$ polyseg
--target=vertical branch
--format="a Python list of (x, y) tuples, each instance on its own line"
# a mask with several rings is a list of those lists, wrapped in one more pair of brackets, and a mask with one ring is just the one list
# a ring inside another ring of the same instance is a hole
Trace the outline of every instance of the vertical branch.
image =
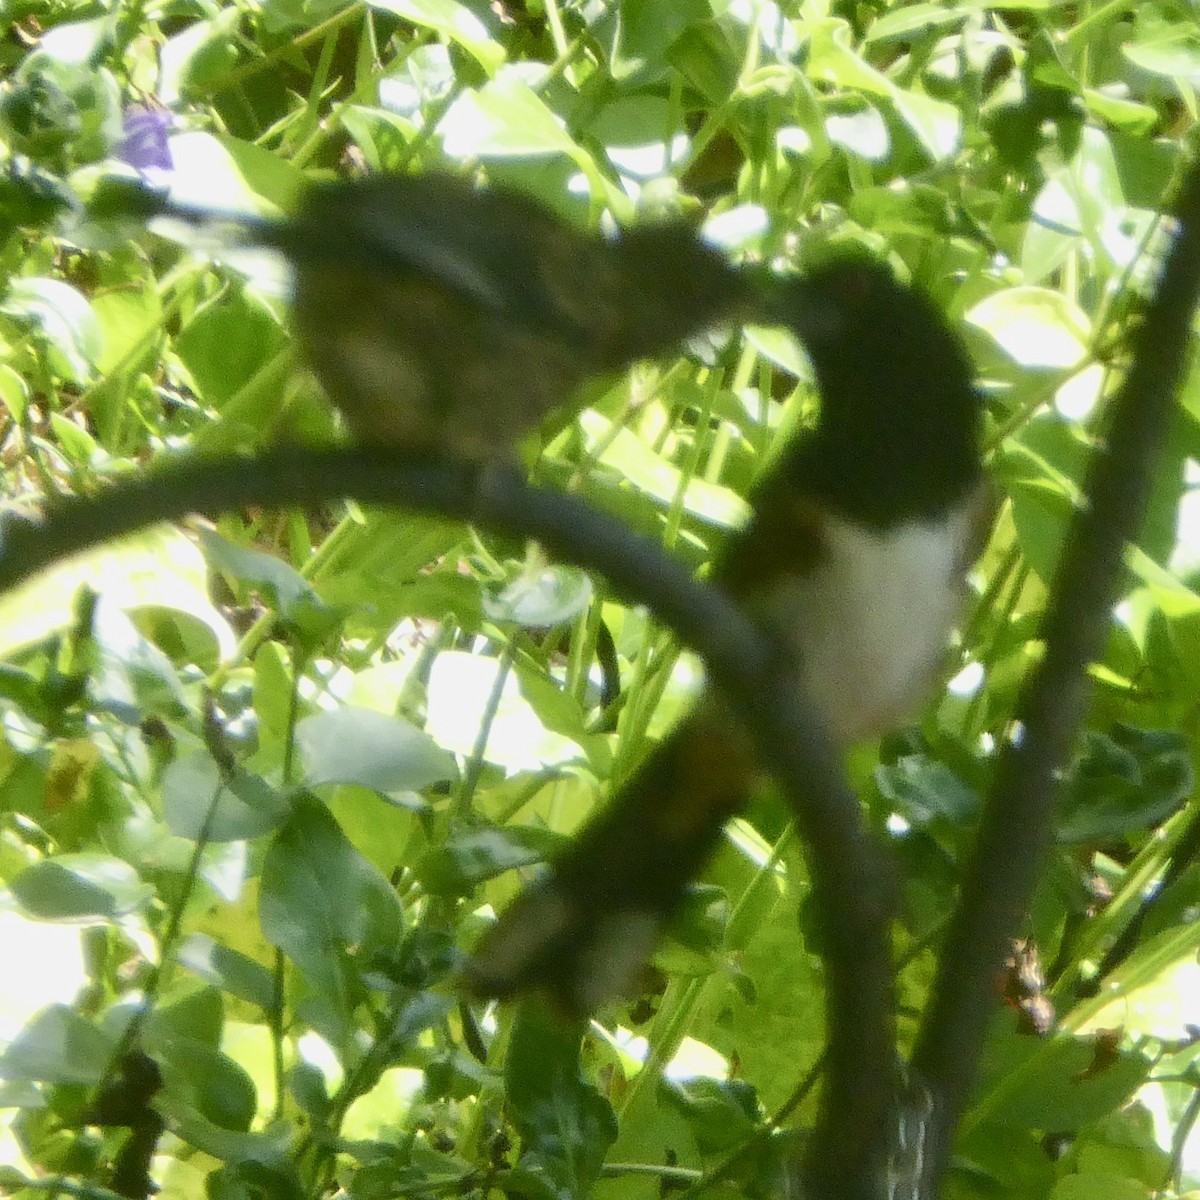
[(954, 1131), (970, 1093), (994, 1001), (991, 981), (1024, 917), (1051, 839), (1057, 778), (1067, 761), (1084, 715), (1089, 692), (1086, 667), (1102, 653), (1122, 575), (1125, 545), (1138, 534), (1159, 454), (1167, 436), (1200, 287), (1200, 165), (1190, 167), (1174, 206), (1179, 229), (1135, 342), (1133, 366), (1113, 404), (1105, 444), (1093, 457), (1085, 490), (1086, 501), (1070, 528), (1042, 628), (1046, 654), (1022, 690), (1015, 715), (1019, 735), (1002, 750), (955, 916), (941, 954), (931, 1000), (920, 1029), (913, 1059), (914, 1074), (928, 1087), (933, 1104), (921, 1195), (935, 1196), (947, 1163)]

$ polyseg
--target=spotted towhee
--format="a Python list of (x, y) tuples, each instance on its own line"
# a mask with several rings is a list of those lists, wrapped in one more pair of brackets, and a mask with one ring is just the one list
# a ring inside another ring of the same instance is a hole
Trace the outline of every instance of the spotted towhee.
[[(938, 673), (965, 590), (965, 575), (979, 549), (992, 509), (981, 466), (981, 402), (965, 352), (931, 301), (873, 261), (856, 257), (837, 261), (783, 287), (774, 309), (802, 338), (811, 359), (822, 402), (815, 430), (788, 448), (754, 495), (751, 524), (727, 543), (713, 577), (765, 625), (794, 663), (795, 681), (823, 715), (830, 736), (843, 748), (896, 726), (918, 708)], [(718, 695), (708, 692), (549, 870), (513, 903), (483, 938), (468, 965), (468, 980), (477, 994), (503, 997), (527, 990), (547, 991), (568, 1014), (583, 1015), (630, 989), (665, 923), (712, 850), (725, 821), (745, 805), (757, 772), (752, 748)]]

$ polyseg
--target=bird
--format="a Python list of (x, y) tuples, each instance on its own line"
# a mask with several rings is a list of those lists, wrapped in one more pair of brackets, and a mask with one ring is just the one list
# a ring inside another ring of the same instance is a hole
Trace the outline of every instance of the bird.
[[(289, 218), (229, 217), (244, 240), (279, 249), (293, 267), (292, 323), (301, 354), (359, 442), (442, 456), (453, 454), (479, 460), (503, 458), (550, 413), (567, 405), (586, 380), (617, 374), (639, 360), (658, 357), (712, 326), (741, 324), (759, 303), (753, 281), (681, 219), (637, 225), (611, 237), (578, 228), (513, 187), (478, 187), (466, 176), (436, 170), (418, 174), (379, 174), (307, 183)], [(222, 214), (165, 201), (148, 204), (155, 211), (201, 223), (221, 223)]]
[(611, 238), (578, 229), (517, 190), (496, 186), (478, 190), (469, 180), (443, 171), (418, 175), (379, 175), (309, 187), (293, 222), (287, 247), (295, 267), (293, 318), (306, 359), (359, 440), (485, 457), (502, 454), (573, 397), (587, 378), (620, 373), (638, 360), (660, 356), (709, 326), (738, 322), (752, 305), (751, 288), (720, 252), (705, 243), (689, 225), (676, 221), (635, 226)]
[[(819, 714), (833, 745), (841, 751), (902, 724), (921, 706), (945, 661), (950, 635), (968, 590), (966, 578), (990, 527), (993, 505), (980, 450), (983, 405), (965, 349), (932, 299), (864, 252), (841, 252), (783, 283), (764, 302), (765, 316), (791, 327), (807, 350), (821, 401), (816, 424), (788, 444), (752, 493), (749, 525), (731, 537), (714, 564), (713, 580), (754, 617), (790, 658), (792, 679)], [(464, 965), (464, 984), (481, 999), (540, 992), (568, 1019), (583, 1018), (633, 990), (665, 924), (714, 849), (726, 820), (744, 808), (760, 774), (751, 741), (719, 694), (710, 688), (556, 860), (489, 927)]]

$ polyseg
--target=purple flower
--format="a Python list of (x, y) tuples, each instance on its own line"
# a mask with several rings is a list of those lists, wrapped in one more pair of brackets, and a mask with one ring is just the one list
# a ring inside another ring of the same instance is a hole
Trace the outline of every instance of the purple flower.
[(118, 150), (118, 158), (135, 168), (152, 182), (165, 182), (161, 175), (171, 172), (174, 166), (168, 142), (168, 133), (173, 121), (172, 115), (168, 110), (144, 104), (135, 104), (126, 108), (124, 119), (124, 137)]

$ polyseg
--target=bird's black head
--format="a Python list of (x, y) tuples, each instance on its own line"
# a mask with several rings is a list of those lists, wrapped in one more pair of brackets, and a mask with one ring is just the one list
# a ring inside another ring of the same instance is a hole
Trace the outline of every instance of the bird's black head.
[(783, 468), (798, 484), (854, 518), (876, 525), (934, 516), (965, 496), (979, 481), (981, 401), (965, 351), (941, 312), (926, 295), (899, 282), (885, 265), (860, 255), (834, 259), (802, 277), (784, 282), (777, 296), (778, 318), (799, 336), (811, 360), (821, 395), (821, 414), (816, 432)]

